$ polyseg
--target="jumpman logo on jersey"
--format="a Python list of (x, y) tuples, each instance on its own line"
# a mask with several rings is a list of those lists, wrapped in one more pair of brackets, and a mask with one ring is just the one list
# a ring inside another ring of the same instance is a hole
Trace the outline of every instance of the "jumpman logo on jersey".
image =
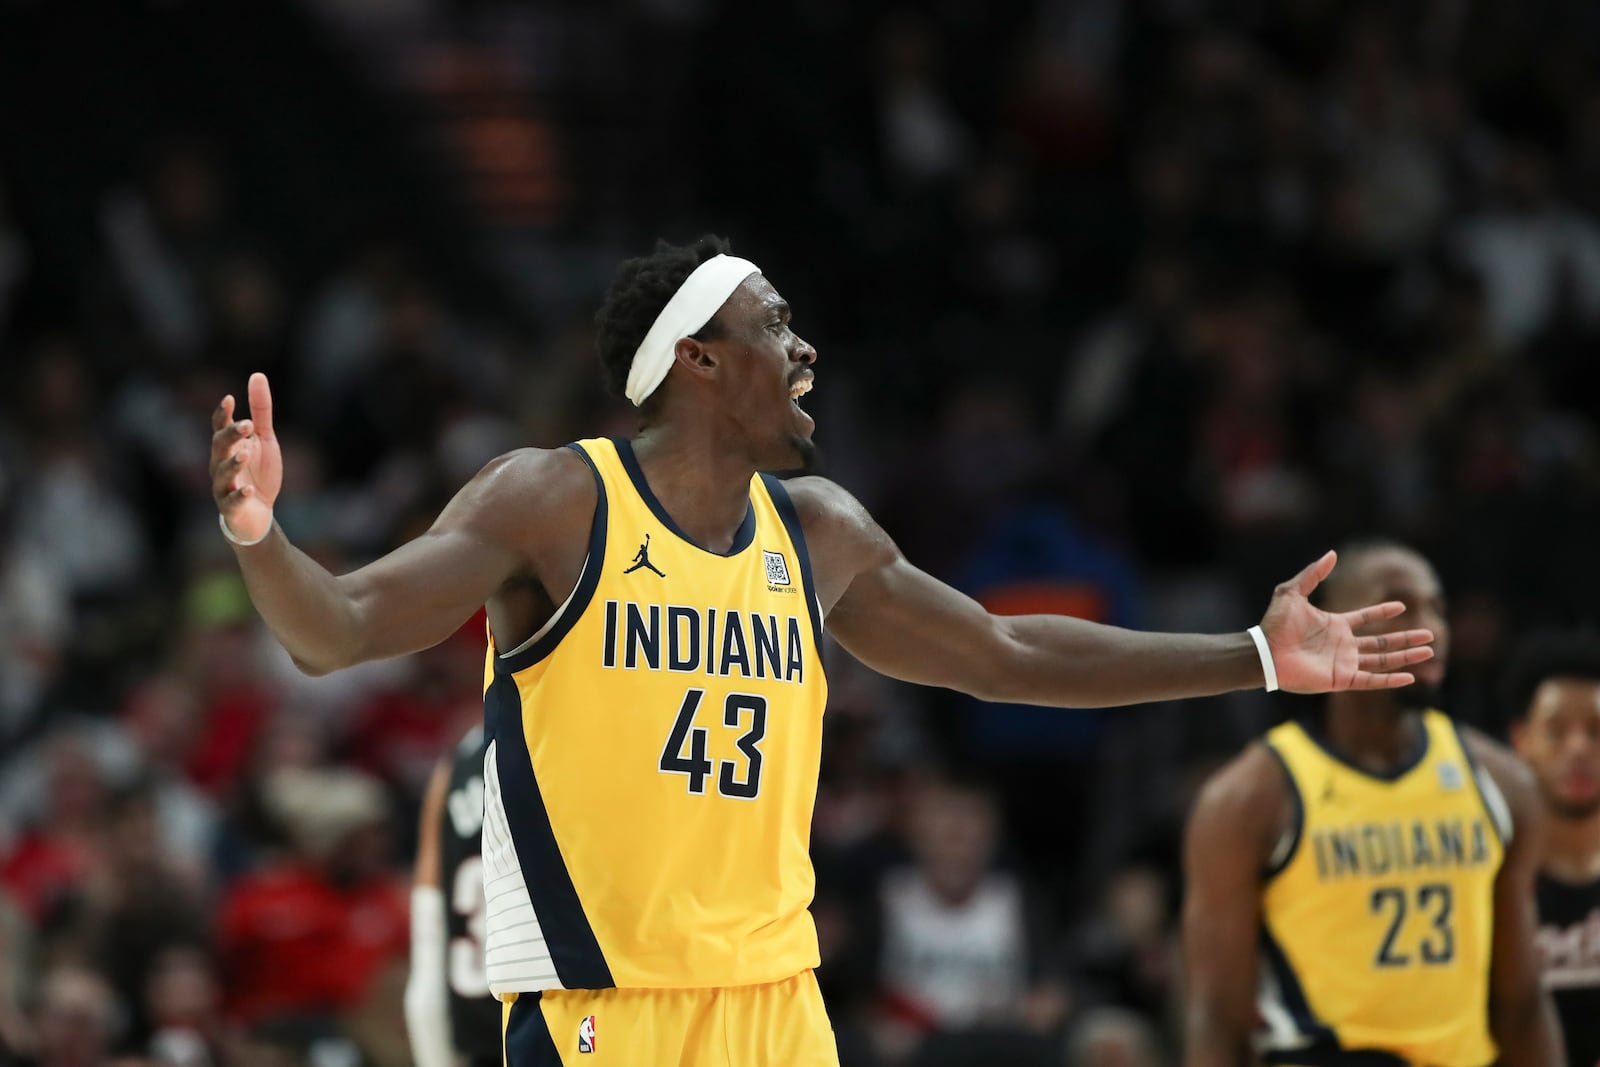
[(629, 574), (642, 568), (648, 569), (664, 579), (665, 574), (651, 563), (648, 556), (648, 547), (651, 536), (647, 533), (644, 543), (640, 547), (633, 561), (633, 565), (622, 572), (624, 575)]

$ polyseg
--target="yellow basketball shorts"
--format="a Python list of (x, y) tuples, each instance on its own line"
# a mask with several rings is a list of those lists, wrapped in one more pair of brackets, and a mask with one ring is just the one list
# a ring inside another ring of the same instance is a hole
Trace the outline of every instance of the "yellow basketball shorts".
[(836, 1044), (813, 972), (807, 971), (790, 979), (766, 985), (725, 988), (653, 990), (647, 989), (559, 990), (519, 994), (503, 1005), (503, 1031), (506, 1067), (656, 1067), (838, 1067)]

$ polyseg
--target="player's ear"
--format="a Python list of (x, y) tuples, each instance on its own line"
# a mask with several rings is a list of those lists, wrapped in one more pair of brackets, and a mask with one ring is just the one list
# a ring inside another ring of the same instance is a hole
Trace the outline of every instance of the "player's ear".
[(1512, 747), (1520, 756), (1527, 757), (1527, 746), (1529, 733), (1527, 720), (1519, 718), (1512, 721), (1509, 726), (1509, 737)]
[(677, 364), (687, 373), (701, 379), (712, 377), (719, 363), (719, 357), (705, 343), (694, 338), (684, 338), (677, 342), (674, 349), (674, 354)]

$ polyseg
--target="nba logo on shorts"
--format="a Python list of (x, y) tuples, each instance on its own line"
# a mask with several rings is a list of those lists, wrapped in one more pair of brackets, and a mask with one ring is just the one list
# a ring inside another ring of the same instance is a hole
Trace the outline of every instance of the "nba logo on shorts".
[(591, 1015), (583, 1019), (578, 1029), (578, 1053), (593, 1053), (595, 1049), (596, 1038), (595, 1034), (596, 1028), (595, 1016)]
[(1460, 766), (1452, 762), (1439, 764), (1438, 773), (1441, 788), (1446, 791), (1455, 791), (1461, 789), (1463, 784)]

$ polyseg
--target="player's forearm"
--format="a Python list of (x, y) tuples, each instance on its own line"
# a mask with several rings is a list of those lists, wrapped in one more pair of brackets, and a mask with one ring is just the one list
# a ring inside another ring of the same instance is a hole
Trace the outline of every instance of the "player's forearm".
[(1566, 1062), (1564, 1045), (1550, 998), (1539, 989), (1513, 1000), (1497, 1001), (1491, 1009), (1491, 1029), (1500, 1053), (1499, 1063), (1504, 1067), (1562, 1067)]
[(310, 674), (324, 674), (362, 659), (358, 607), (340, 584), (339, 579), (289, 542), (277, 525), (261, 544), (234, 548), (248, 591), (257, 611), (300, 668)]
[(991, 683), (996, 692), (981, 695), (990, 700), (1072, 707), (1105, 707), (1212, 695), (1264, 685), (1260, 658), (1248, 633), (1217, 635), (1150, 633), (1098, 625), (1067, 616), (1017, 616), (1002, 620), (1007, 652)]

